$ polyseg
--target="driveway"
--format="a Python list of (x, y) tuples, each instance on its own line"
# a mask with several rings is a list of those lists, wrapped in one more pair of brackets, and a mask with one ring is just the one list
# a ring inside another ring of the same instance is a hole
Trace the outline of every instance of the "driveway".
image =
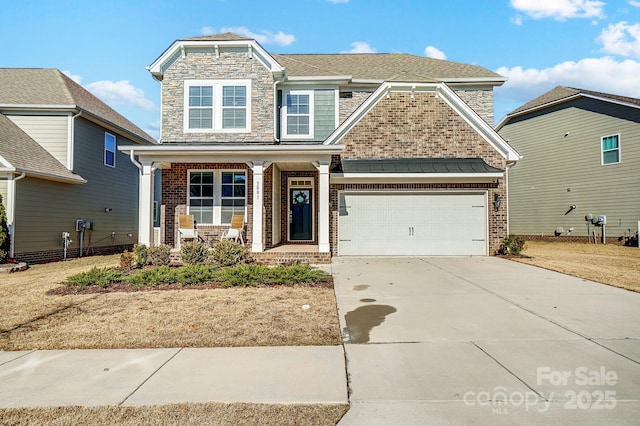
[(438, 424), (636, 424), (640, 411), (640, 294), (493, 257), (391, 258), (345, 258), (334, 258), (332, 266), (347, 358), (351, 408), (339, 425)]

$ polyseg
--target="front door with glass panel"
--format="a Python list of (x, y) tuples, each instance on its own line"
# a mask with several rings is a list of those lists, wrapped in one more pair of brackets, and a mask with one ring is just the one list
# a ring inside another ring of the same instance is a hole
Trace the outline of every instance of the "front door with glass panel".
[(309, 241), (313, 240), (313, 212), (312, 207), (313, 194), (311, 188), (294, 188), (289, 190), (289, 241)]

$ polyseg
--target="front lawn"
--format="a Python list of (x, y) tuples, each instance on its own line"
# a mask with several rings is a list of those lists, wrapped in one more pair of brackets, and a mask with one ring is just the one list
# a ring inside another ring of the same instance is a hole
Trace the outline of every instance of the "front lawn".
[[(76, 273), (118, 266), (120, 255), (90, 257), (63, 262), (34, 266), (26, 271), (2, 276), (0, 287), (0, 350), (100, 348), (205, 347), (234, 346), (324, 345), (336, 345), (342, 343), (333, 288), (325, 286), (301, 285), (278, 285), (272, 281), (270, 286), (215, 288), (192, 290), (80, 293), (65, 295), (48, 295), (65, 287), (59, 284)], [(245, 265), (243, 270), (249, 278), (255, 270)]]
[(556, 271), (582, 278), (622, 288), (633, 291), (640, 292), (640, 249), (636, 247), (630, 247), (611, 244), (589, 244), (583, 243), (561, 242), (527, 241), (523, 253), (524, 257), (514, 257), (513, 260)]

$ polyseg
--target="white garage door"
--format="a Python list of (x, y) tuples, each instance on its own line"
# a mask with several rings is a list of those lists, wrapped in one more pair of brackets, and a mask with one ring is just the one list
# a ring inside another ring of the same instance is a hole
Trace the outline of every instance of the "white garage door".
[(441, 255), (487, 255), (487, 228), (486, 195), (481, 193), (341, 193), (339, 213), (339, 255), (395, 255), (418, 256)]

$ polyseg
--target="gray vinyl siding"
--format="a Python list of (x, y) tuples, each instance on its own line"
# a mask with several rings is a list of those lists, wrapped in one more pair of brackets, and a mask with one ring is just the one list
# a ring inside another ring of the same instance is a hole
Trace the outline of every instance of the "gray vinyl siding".
[(331, 89), (332, 90), (314, 90), (314, 140), (324, 140), (336, 127), (336, 119), (335, 90)]
[[(84, 184), (73, 185), (28, 177), (16, 182), (16, 228), (15, 253), (61, 249), (62, 245), (61, 233), (65, 231), (70, 232), (72, 241), (71, 248), (79, 248), (79, 234), (75, 230), (76, 219), (91, 220), (94, 224), (91, 239), (91, 247), (131, 244), (137, 242), (138, 180), (138, 170), (130, 161), (127, 155), (117, 151), (115, 168), (104, 166), (104, 137), (105, 129), (79, 117), (75, 122), (75, 171), (88, 181)], [(117, 135), (116, 145), (133, 145), (132, 141)], [(89, 236), (85, 235), (84, 246), (86, 250)], [(111, 208), (110, 212), (105, 212), (105, 208)]]
[(68, 116), (22, 115), (7, 115), (9, 118), (34, 140), (49, 152), (61, 163), (67, 167), (69, 167), (67, 159), (68, 141)]
[[(607, 237), (623, 237), (636, 232), (640, 211), (640, 110), (589, 99), (581, 99), (571, 103), (511, 121), (498, 132), (524, 157), (509, 172), (509, 210), (510, 232), (523, 235), (553, 235), (556, 227), (563, 227), (564, 231), (574, 227), (573, 236), (587, 236), (587, 224), (584, 218), (589, 213), (607, 216)], [(601, 165), (601, 137), (620, 134), (621, 164)], [(571, 205), (578, 207), (569, 212)]]

